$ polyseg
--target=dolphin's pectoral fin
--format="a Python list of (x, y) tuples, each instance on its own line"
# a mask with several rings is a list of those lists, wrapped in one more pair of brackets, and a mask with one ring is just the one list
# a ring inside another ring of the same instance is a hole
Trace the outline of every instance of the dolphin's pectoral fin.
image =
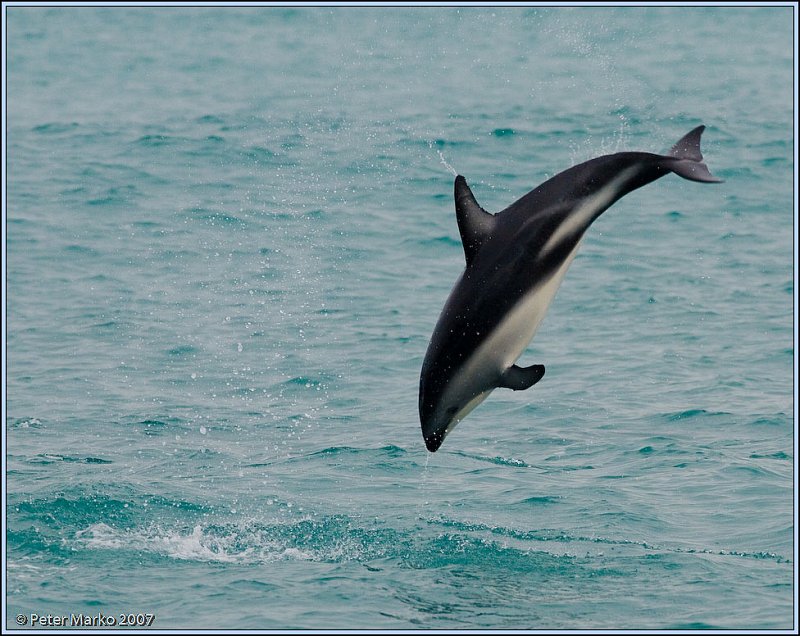
[(533, 365), (529, 367), (521, 367), (514, 365), (505, 371), (501, 377), (501, 382), (498, 386), (502, 388), (508, 388), (516, 391), (521, 390), (526, 390), (538, 382), (545, 375), (545, 369), (544, 365)]

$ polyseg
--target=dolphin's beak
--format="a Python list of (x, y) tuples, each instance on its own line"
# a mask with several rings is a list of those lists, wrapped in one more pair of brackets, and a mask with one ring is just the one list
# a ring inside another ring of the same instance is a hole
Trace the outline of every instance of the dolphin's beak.
[(449, 422), (441, 423), (441, 417), (437, 412), (436, 404), (428, 394), (426, 399), (425, 383), (421, 381), (420, 393), (419, 410), (422, 436), (428, 451), (435, 452), (439, 449), (447, 433)]
[(427, 450), (432, 453), (438, 450), (447, 434), (449, 422), (441, 423), (434, 413), (421, 413), (421, 431)]
[(432, 453), (437, 451), (441, 445), (444, 439), (445, 435), (445, 430), (441, 430), (433, 433), (424, 437), (424, 439), (427, 449)]

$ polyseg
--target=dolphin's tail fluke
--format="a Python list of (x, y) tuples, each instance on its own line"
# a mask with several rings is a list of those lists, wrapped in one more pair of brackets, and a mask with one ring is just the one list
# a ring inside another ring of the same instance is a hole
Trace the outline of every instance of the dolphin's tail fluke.
[(666, 164), (669, 169), (680, 176), (687, 179), (700, 182), (715, 183), (723, 182), (723, 180), (713, 176), (704, 162), (700, 147), (700, 138), (706, 126), (701, 125), (691, 131), (677, 142), (671, 149), (667, 155), (674, 159)]

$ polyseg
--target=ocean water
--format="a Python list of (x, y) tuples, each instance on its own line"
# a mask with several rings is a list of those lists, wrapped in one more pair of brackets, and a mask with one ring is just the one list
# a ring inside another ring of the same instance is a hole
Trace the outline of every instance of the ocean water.
[[(32, 615), (152, 615), (152, 629), (790, 629), (795, 626), (794, 399), (793, 9), (789, 7), (186, 8), (6, 7), (7, 53), (6, 629), (31, 628)], [(581, 161), (617, 150), (663, 151), (701, 122), (706, 162), (726, 183), (708, 186), (669, 176), (623, 198), (593, 225), (522, 364), (544, 363), (548, 375), (528, 392), (496, 391), (450, 434), (437, 454), (425, 451), (416, 411), (419, 371), (434, 324), (464, 261), (453, 209), (453, 170), (466, 176), (483, 208), (497, 212), (549, 177)]]

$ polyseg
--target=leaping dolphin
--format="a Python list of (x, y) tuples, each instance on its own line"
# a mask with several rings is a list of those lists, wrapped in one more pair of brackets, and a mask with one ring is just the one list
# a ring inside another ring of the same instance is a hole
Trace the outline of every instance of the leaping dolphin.
[(710, 174), (700, 151), (700, 137), (706, 126), (698, 126), (678, 141), (666, 155), (638, 152), (623, 152), (599, 157), (575, 166), (551, 178), (497, 214), (488, 213), (478, 205), (463, 175), (456, 177), (454, 187), (456, 215), (467, 265), (451, 292), (436, 325), (421, 369), (419, 405), (422, 432), (428, 451), (435, 452), (452, 429), (497, 387), (524, 391), (539, 381), (546, 371), (542, 364), (522, 368), (515, 363), (531, 341), (578, 249), (584, 233), (599, 216), (621, 197), (671, 172), (689, 180), (713, 184), (722, 181)]

